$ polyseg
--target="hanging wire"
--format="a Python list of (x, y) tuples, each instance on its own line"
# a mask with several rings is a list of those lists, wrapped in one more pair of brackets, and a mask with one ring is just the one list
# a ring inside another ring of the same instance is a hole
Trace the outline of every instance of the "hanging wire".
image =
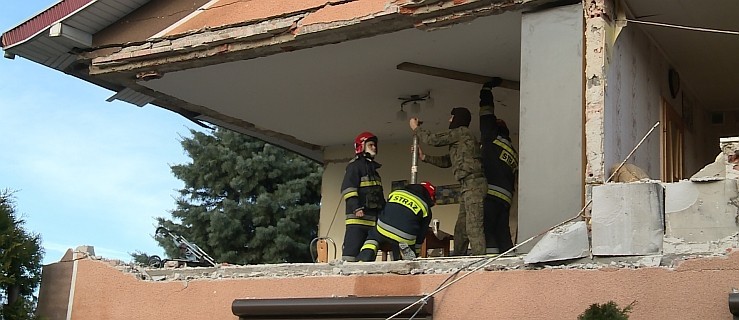
[(408, 320), (412, 320), (415, 319), (416, 315), (420, 312), (427, 303), (427, 299), (425, 296), (423, 299), (422, 297), (422, 302), (417, 304), (419, 304), (419, 305), (418, 309), (415, 312)]
[(317, 237), (312, 240), (309, 245), (309, 249), (311, 254), (312, 260), (315, 264), (317, 261), (317, 249), (315, 250), (312, 248), (317, 241), (324, 240), (330, 241), (333, 245), (334, 253), (334, 258), (337, 258), (337, 246), (334, 240), (329, 237), (330, 231), (334, 223), (339, 209), (341, 205), (341, 200), (339, 199), (331, 222), (324, 237)]
[(656, 26), (673, 28), (694, 31), (707, 32), (725, 34), (735, 35), (739, 35), (739, 31), (725, 30), (706, 28), (686, 26), (664, 23), (654, 22), (637, 20), (629, 19), (625, 19), (623, 20), (615, 20), (618, 21), (624, 21), (638, 24), (642, 24)]

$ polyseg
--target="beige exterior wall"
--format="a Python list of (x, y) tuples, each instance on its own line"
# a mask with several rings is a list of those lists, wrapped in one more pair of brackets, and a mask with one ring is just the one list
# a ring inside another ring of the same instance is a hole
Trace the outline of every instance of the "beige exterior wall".
[[(735, 253), (728, 256), (685, 261), (674, 269), (662, 268), (606, 268), (589, 270), (563, 269), (484, 271), (470, 275), (435, 296), (433, 320), (462, 319), (574, 319), (592, 303), (602, 303), (612, 300), (623, 306), (636, 300), (631, 319), (732, 319), (728, 306), (728, 295), (732, 287), (739, 287), (739, 254)], [(119, 319), (238, 319), (230, 312), (233, 299), (319, 297), (421, 295), (432, 291), (447, 278), (450, 274), (399, 275), (395, 274), (338, 276), (264, 277), (229, 279), (211, 279), (207, 277), (193, 280), (183, 276), (178, 281), (141, 281), (134, 274), (121, 272), (106, 262), (85, 259), (78, 261), (71, 316), (71, 320), (104, 319), (114, 320)], [(63, 296), (68, 293), (48, 291), (40, 297), (39, 309), (53, 313), (42, 313), (51, 320), (65, 319), (65, 313), (44, 307), (55, 294)], [(72, 263), (56, 263), (43, 269), (65, 268)]]

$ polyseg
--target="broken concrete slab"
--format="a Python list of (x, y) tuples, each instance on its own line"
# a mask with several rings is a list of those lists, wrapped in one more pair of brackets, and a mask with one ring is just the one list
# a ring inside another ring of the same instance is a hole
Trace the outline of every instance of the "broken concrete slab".
[(739, 233), (735, 233), (727, 237), (721, 239), (701, 242), (691, 242), (683, 239), (667, 236), (665, 236), (663, 246), (663, 253), (666, 255), (684, 255), (699, 254), (722, 255), (728, 253), (737, 248), (739, 248)]
[(727, 179), (739, 179), (739, 160), (736, 155), (739, 154), (739, 137), (729, 137), (727, 138), (720, 138), (719, 146), (722, 152), (718, 154), (713, 162), (707, 165), (691, 177), (690, 180), (695, 182), (712, 181)]
[(586, 223), (583, 220), (566, 224), (552, 230), (545, 235), (541, 239), (524, 258), (524, 262), (528, 264), (533, 263), (567, 260), (589, 256), (590, 252), (588, 236)]
[(739, 231), (737, 220), (739, 216), (739, 208), (734, 200), (738, 198), (737, 189), (737, 184), (735, 180), (718, 180), (720, 181), (701, 182), (683, 181), (665, 184), (665, 201), (666, 237), (674, 238), (693, 243), (700, 243), (722, 239), (734, 234)]
[(648, 255), (661, 253), (664, 231), (664, 189), (659, 183), (619, 183), (617, 184), (608, 184), (594, 187), (592, 197), (593, 201), (592, 212), (592, 254), (605, 256), (628, 255)]
[(715, 161), (707, 165), (690, 177), (690, 181), (698, 182), (713, 181), (717, 181), (725, 179), (726, 173), (726, 165), (722, 160), (724, 157), (723, 152), (716, 157)]
[(80, 245), (82, 246), (77, 246), (74, 251), (74, 259), (90, 258), (95, 257), (95, 255), (94, 246), (86, 245)]

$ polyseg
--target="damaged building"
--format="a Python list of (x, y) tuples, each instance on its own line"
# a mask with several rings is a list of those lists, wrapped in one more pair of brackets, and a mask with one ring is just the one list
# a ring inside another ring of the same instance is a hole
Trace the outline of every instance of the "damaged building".
[[(309, 317), (310, 312), (329, 318), (385, 318), (411, 302), (422, 300), (417, 317), (440, 319), (529, 319), (574, 318), (590, 304), (612, 300), (626, 306), (634, 301), (633, 317), (661, 319), (731, 319), (731, 289), (739, 286), (737, 243), (737, 171), (731, 162), (739, 140), (739, 95), (732, 85), (739, 83), (739, 65), (736, 60), (739, 4), (734, 1), (630, 0), (555, 1), (551, 0), (353, 0), (339, 1), (193, 0), (63, 0), (1, 35), (5, 58), (25, 58), (112, 91), (110, 100), (125, 101), (139, 107), (162, 107), (196, 122), (232, 129), (293, 151), (324, 164), (319, 234), (333, 239), (340, 249), (344, 226), (331, 223), (341, 206), (340, 184), (356, 134), (369, 129), (381, 139), (384, 189), (409, 178), (411, 164), (407, 116), (418, 116), (431, 131), (444, 129), (452, 106), (476, 107), (481, 80), (500, 76), (507, 84), (494, 89), (497, 116), (506, 120), (520, 157), (518, 182), (510, 224), (520, 245), (517, 256), (484, 260), (472, 258), (436, 258), (356, 264), (340, 263), (330, 249), (325, 263), (153, 270), (122, 265), (96, 258), (91, 250), (71, 250), (61, 262), (44, 267), (38, 312), (50, 319), (139, 318), (171, 317), (180, 319)], [(449, 171), (421, 164), (418, 177), (452, 189), (456, 182)], [(624, 161), (641, 171), (634, 183), (610, 183), (611, 171)], [(434, 208), (442, 230), (452, 230), (458, 206), (452, 202)], [(434, 293), (452, 275), (470, 276)], [(537, 236), (576, 215), (579, 219)], [(418, 106), (401, 102), (420, 96)], [(428, 147), (429, 154), (445, 152)]]

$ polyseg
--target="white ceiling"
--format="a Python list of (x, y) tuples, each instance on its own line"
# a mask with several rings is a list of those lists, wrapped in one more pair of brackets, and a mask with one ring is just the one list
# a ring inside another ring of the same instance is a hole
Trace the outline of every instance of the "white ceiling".
[[(477, 114), (479, 84), (446, 79), (397, 70), (396, 66), (404, 61), (518, 81), (520, 69), (520, 38), (521, 12), (509, 12), (503, 14), (479, 18), (470, 22), (435, 31), (406, 30), (400, 32), (242, 61), (232, 62), (165, 74), (161, 79), (140, 83), (147, 87), (252, 123), (257, 126), (289, 135), (306, 142), (321, 146), (350, 144), (358, 133), (367, 130), (374, 132), (382, 141), (408, 139), (410, 134), (407, 121), (396, 121), (396, 112), (401, 109), (398, 97), (424, 93), (430, 90), (435, 105), (430, 109), (423, 109), (419, 115), (429, 129), (447, 128), (450, 108), (464, 105)], [(495, 89), (499, 113), (509, 121), (512, 131), (517, 132), (519, 91)]]
[[(628, 26), (637, 25), (650, 35), (660, 46), (686, 85), (698, 95), (700, 101), (704, 103), (706, 108), (714, 110), (739, 110), (739, 35), (693, 31), (667, 27), (651, 26), (633, 23)], [(724, 30), (739, 31), (739, 0), (715, 0), (707, 1), (685, 0), (626, 0), (627, 5), (633, 15), (631, 19), (695, 27)]]
[[(519, 81), (521, 48), (521, 12), (508, 12), (502, 14), (478, 18), (469, 22), (434, 31), (406, 30), (389, 34), (247, 60), (226, 63), (165, 74), (163, 78), (140, 83), (150, 88), (231, 117), (320, 146), (347, 145), (360, 131), (371, 130), (384, 141), (400, 141), (411, 138), (406, 121), (396, 121), (396, 113), (400, 107), (399, 97), (430, 92), (435, 101), (434, 109), (423, 109), (419, 116), (426, 121), (425, 127), (433, 130), (446, 128), (450, 107), (465, 106), (476, 114), (479, 84), (446, 79), (396, 70), (396, 64), (409, 62)], [(735, 88), (739, 82), (739, 36), (639, 25), (658, 43), (675, 69), (679, 71), (685, 86), (694, 92), (708, 110), (739, 110), (739, 91)], [(689, 0), (625, 0), (633, 19), (725, 30), (739, 30), (739, 0), (713, 0), (709, 2)], [(519, 92), (507, 89), (496, 89), (497, 114), (508, 121), (514, 135), (518, 130)]]

